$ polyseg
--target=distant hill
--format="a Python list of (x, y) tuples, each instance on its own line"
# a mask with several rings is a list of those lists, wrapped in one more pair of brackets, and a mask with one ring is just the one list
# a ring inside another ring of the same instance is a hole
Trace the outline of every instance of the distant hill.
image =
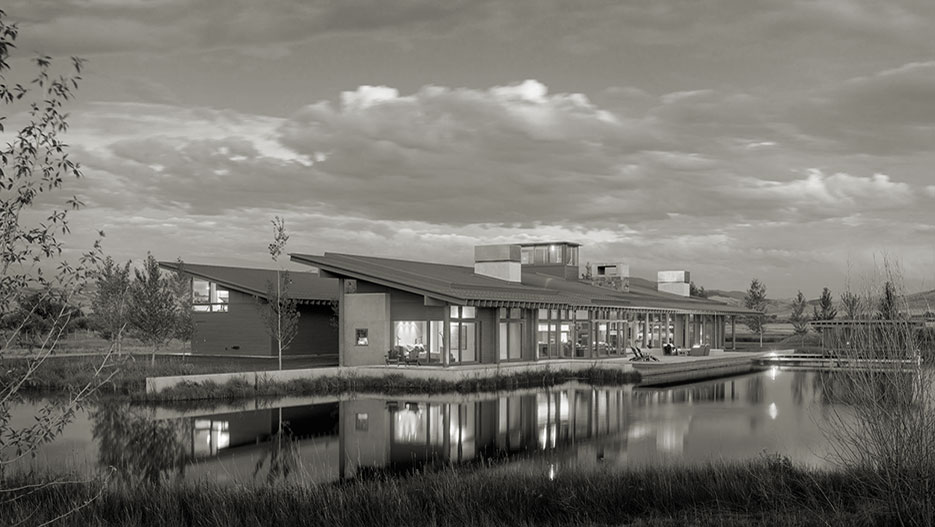
[[(911, 315), (920, 315), (926, 312), (935, 312), (935, 290), (908, 294), (905, 298)], [(792, 310), (793, 298), (785, 298), (779, 299), (767, 298), (768, 308), (766, 312), (770, 315), (776, 315), (776, 319), (787, 319), (791, 316)], [(735, 306), (743, 306), (745, 291), (737, 291), (707, 290), (709, 299)], [(806, 313), (811, 314), (814, 306), (818, 306), (819, 299), (807, 300)], [(840, 299), (836, 294), (834, 299), (836, 308), (841, 312)]]

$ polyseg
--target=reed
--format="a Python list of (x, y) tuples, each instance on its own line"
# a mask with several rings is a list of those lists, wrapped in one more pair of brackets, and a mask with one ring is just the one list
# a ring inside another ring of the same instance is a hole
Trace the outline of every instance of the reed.
[(379, 473), (333, 484), (281, 484), (251, 487), (223, 487), (207, 482), (109, 486), (101, 482), (48, 485), (35, 491), (8, 492), (0, 496), (0, 517), (14, 523), (39, 524), (66, 513), (57, 524), (80, 526), (113, 525), (167, 526), (190, 525), (318, 525), (339, 526), (473, 525), (477, 526), (570, 525), (738, 525), (889, 524), (888, 509), (873, 506), (879, 496), (867, 496), (876, 489), (863, 484), (864, 476), (860, 471), (816, 471), (795, 467), (784, 458), (775, 457), (737, 464), (714, 464), (698, 467), (660, 467), (625, 470), (603, 469), (593, 470), (559, 469), (553, 480), (545, 471), (516, 471), (495, 462), (468, 469), (446, 467), (434, 472), (420, 472), (401, 478), (391, 478)]

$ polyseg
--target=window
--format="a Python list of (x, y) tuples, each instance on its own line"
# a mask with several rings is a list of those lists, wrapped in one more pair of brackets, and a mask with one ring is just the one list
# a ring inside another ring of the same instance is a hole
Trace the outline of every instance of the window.
[(355, 430), (360, 431), (368, 431), (369, 427), (369, 415), (366, 413), (356, 413), (355, 418)]
[(522, 313), (520, 309), (509, 309), (501, 308), (499, 314), (500, 315), (498, 348), (499, 352), (499, 357), (500, 361), (516, 360), (520, 359), (522, 354), (523, 326)]
[(359, 328), (355, 330), (355, 336), (356, 346), (369, 346), (368, 332), (368, 328)]
[(410, 360), (417, 360), (421, 363), (440, 363), (442, 359), (443, 343), (443, 322), (437, 321), (393, 321), (394, 347), (399, 356)]
[(523, 247), (521, 250), (521, 265), (532, 264), (534, 263), (534, 255), (533, 257), (534, 249), (531, 247)]
[(451, 322), (449, 328), (449, 344), (450, 354), (449, 359), (451, 363), (477, 362), (476, 337), (477, 323), (472, 320), (476, 315), (476, 308), (471, 306), (450, 306), (450, 313)]
[(192, 280), (192, 309), (196, 312), (227, 312), (230, 298), (229, 291), (213, 282), (196, 278)]

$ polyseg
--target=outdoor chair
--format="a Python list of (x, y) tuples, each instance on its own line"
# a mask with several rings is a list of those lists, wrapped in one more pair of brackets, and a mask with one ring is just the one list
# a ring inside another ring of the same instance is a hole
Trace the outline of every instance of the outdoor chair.
[(634, 356), (629, 361), (658, 361), (658, 358), (648, 353), (643, 353), (640, 348), (631, 346), (630, 349)]
[(401, 358), (399, 351), (392, 347), (385, 355), (385, 365), (399, 365)]
[(415, 348), (410, 350), (405, 354), (404, 359), (405, 364), (408, 365), (412, 364), (421, 365), (420, 352), (419, 348)]

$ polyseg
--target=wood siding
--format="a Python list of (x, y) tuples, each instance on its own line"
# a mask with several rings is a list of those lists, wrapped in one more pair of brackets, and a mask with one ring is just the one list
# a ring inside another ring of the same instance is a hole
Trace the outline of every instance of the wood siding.
[(271, 355), (271, 342), (264, 323), (259, 315), (254, 297), (235, 291), (230, 291), (228, 312), (193, 313), (194, 329), (192, 339), (192, 352), (197, 354), (216, 355)]
[[(231, 290), (228, 308), (228, 312), (193, 313), (194, 329), (192, 339), (192, 353), (212, 355), (276, 356), (277, 350), (274, 339), (270, 336), (258, 309), (256, 300), (253, 296)], [(284, 355), (337, 355), (338, 329), (331, 326), (332, 311), (330, 306), (315, 306), (301, 305), (297, 308), (300, 314), (298, 332), (292, 344), (284, 350)]]

